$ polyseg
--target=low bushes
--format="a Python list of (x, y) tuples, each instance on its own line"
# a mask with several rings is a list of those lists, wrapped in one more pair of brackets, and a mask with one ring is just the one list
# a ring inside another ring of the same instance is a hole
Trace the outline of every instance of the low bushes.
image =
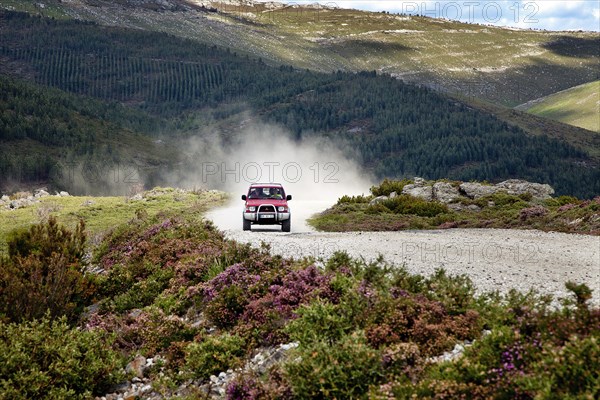
[(69, 326), (65, 317), (53, 320), (47, 315), (40, 319), (19, 324), (0, 322), (0, 399), (57, 399), (61, 398), (86, 399), (103, 393), (108, 387), (121, 379), (120, 371), (123, 364), (120, 355), (111, 349), (111, 339), (108, 333), (100, 330), (83, 331)]
[(195, 342), (188, 345), (185, 350), (185, 356), (186, 368), (192, 377), (207, 379), (214, 374), (218, 375), (220, 372), (236, 368), (242, 366), (242, 358), (245, 354), (245, 343), (242, 337), (225, 333), (220, 335), (210, 336), (198, 343)]
[(74, 231), (58, 225), (55, 219), (51, 217), (47, 222), (34, 225), (28, 230), (15, 231), (8, 240), (9, 254), (8, 258), (0, 259), (0, 315), (12, 321), (27, 321), (44, 316), (48, 312), (51, 317), (67, 316), (70, 320), (76, 318), (94, 294), (94, 285), (91, 279), (83, 274), (83, 265), (82, 261), (86, 237), (82, 220)]
[(398, 180), (391, 180), (386, 178), (382, 181), (380, 185), (377, 185), (370, 188), (370, 190), (373, 196), (389, 196), (392, 192), (396, 192), (397, 194), (401, 194), (403, 189), (405, 185), (414, 183), (413, 181), (408, 179)]

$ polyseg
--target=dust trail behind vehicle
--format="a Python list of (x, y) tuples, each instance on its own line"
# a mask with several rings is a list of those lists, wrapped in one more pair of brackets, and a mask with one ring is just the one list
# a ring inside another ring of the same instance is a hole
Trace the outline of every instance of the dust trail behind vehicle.
[[(330, 142), (312, 139), (298, 140), (293, 139), (286, 133), (271, 126), (259, 126), (247, 130), (237, 142), (226, 145), (213, 145), (205, 156), (208, 161), (201, 165), (195, 176), (199, 183), (194, 185), (224, 190), (231, 193), (232, 198), (229, 205), (206, 214), (221, 230), (242, 229), (242, 194), (247, 194), (250, 183), (281, 183), (286, 193), (294, 197), (289, 203), (292, 214), (292, 232), (304, 232), (312, 230), (306, 223), (306, 219), (334, 204), (340, 196), (367, 193), (374, 180), (359, 167), (358, 163), (347, 157), (348, 151), (343, 151)], [(264, 231), (281, 231), (280, 226), (262, 226), (252, 228)]]

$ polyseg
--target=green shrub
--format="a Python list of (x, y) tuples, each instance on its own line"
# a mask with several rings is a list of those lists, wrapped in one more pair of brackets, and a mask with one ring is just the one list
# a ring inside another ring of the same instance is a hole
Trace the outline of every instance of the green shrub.
[(449, 276), (444, 269), (436, 269), (435, 273), (426, 280), (426, 285), (429, 289), (427, 295), (431, 299), (441, 302), (450, 313), (462, 313), (471, 307), (474, 301), (475, 288), (470, 278), (466, 275), (459, 275)]
[[(519, 203), (519, 207), (524, 206), (521, 203), (531, 200), (531, 194), (527, 193), (530, 196), (522, 195), (518, 196), (514, 195), (510, 195), (504, 192), (499, 192), (492, 195), (483, 198), (486, 202), (486, 206), (488, 201), (493, 201), (496, 206), (510, 206)], [(525, 199), (529, 198), (529, 200)]]
[(338, 399), (365, 398), (370, 385), (377, 384), (384, 376), (381, 351), (371, 348), (367, 343), (363, 332), (358, 331), (350, 335), (346, 335), (332, 345), (329, 341), (318, 341), (310, 343), (301, 343), (299, 347), (295, 352), (298, 357), (291, 356), (292, 361), (284, 366), (287, 379), (295, 396), (302, 399), (315, 398)]
[(368, 206), (365, 211), (366, 214), (373, 215), (379, 214), (392, 213), (392, 210), (387, 207), (382, 203), (384, 202), (380, 202)]
[(303, 343), (309, 343), (319, 341), (334, 343), (349, 333), (354, 329), (354, 321), (346, 316), (341, 307), (321, 300), (316, 300), (309, 304), (299, 307), (295, 312), (299, 318), (293, 320), (286, 326), (285, 330), (291, 340)]
[(238, 319), (243, 313), (248, 302), (247, 294), (240, 286), (233, 284), (220, 291), (216, 298), (211, 301), (207, 306), (205, 310), (205, 313), (209, 321), (211, 321), (216, 327), (225, 329), (228, 328), (232, 328), (236, 324)]
[(185, 360), (187, 369), (195, 378), (207, 379), (212, 375), (229, 369), (233, 369), (241, 365), (242, 358), (245, 354), (245, 345), (244, 341), (241, 337), (226, 333), (218, 336), (210, 336), (199, 343), (192, 343), (188, 345), (185, 351)]
[(540, 351), (541, 359), (533, 364), (533, 373), (520, 380), (518, 384), (525, 391), (533, 392), (537, 394), (536, 398), (545, 399), (555, 399), (596, 398), (600, 392), (600, 345), (597, 337), (589, 337), (581, 339), (574, 335), (563, 347), (547, 346)]
[(55, 218), (51, 217), (47, 222), (32, 226), (28, 231), (14, 231), (8, 241), (9, 257), (0, 261), (0, 313), (13, 321), (31, 320), (35, 318), (41, 318), (48, 310), (52, 317), (65, 315), (71, 319), (75, 318), (89, 301), (94, 291), (94, 286), (91, 280), (83, 274), (82, 260), (86, 239), (83, 220), (73, 232), (64, 227), (58, 225)]
[(582, 201), (577, 198), (572, 196), (563, 195), (558, 197), (545, 200), (544, 203), (547, 206), (554, 206), (559, 207), (568, 204), (580, 204), (581, 202)]
[(55, 320), (46, 315), (42, 319), (29, 322), (4, 324), (0, 320), (0, 399), (87, 399), (101, 394), (122, 377), (120, 371), (124, 364), (118, 354), (111, 349), (111, 339), (104, 333), (98, 330), (86, 331), (69, 327), (65, 317)]
[(405, 185), (414, 183), (413, 181), (408, 179), (398, 180), (392, 180), (385, 178), (380, 185), (371, 187), (370, 190), (373, 196), (389, 196), (391, 192), (396, 192), (397, 194), (401, 194), (403, 189)]
[(343, 269), (355, 269), (356, 262), (347, 252), (343, 251), (336, 251), (328, 258), (325, 264), (325, 268), (326, 272), (337, 272)]
[[(115, 296), (111, 299), (105, 307), (118, 312), (121, 312), (136, 308), (142, 308), (152, 304), (155, 300), (163, 291), (167, 287), (170, 280), (174, 275), (173, 269), (168, 268), (164, 268), (160, 266), (149, 266), (148, 269), (154, 271), (145, 279), (137, 281), (129, 286), (125, 292)], [(113, 269), (108, 273), (112, 276)], [(114, 280), (114, 276), (108, 279)]]
[(434, 217), (440, 214), (449, 212), (448, 207), (444, 204), (436, 202), (432, 202), (428, 201), (408, 195), (397, 195), (399, 196), (382, 201), (381, 204), (388, 209), (397, 214), (409, 214), (424, 217)]
[(337, 205), (348, 204), (358, 204), (367, 203), (371, 200), (370, 196), (366, 196), (362, 195), (352, 196), (345, 195), (338, 199), (337, 204)]

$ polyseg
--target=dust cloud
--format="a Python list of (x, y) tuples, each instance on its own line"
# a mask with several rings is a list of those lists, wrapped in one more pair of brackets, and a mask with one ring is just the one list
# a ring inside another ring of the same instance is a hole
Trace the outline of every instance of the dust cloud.
[[(262, 124), (255, 124), (244, 128), (242, 132), (227, 143), (215, 138), (192, 139), (186, 144), (186, 148), (198, 162), (192, 163), (193, 167), (179, 185), (185, 187), (220, 189), (231, 193), (232, 199), (227, 206), (210, 212), (208, 216), (222, 230), (240, 230), (242, 225), (241, 215), (243, 206), (241, 195), (247, 193), (248, 187), (251, 183), (282, 183), (284, 190), (294, 198), (289, 202), (292, 215), (292, 232), (304, 232), (312, 230), (306, 223), (307, 218), (331, 206), (343, 195), (357, 195), (367, 193), (374, 180), (354, 161), (348, 157), (348, 148), (344, 151), (330, 141), (309, 137), (299, 141), (294, 139), (285, 131), (277, 126)], [(252, 230), (265, 230), (280, 231), (280, 226), (254, 226)]]

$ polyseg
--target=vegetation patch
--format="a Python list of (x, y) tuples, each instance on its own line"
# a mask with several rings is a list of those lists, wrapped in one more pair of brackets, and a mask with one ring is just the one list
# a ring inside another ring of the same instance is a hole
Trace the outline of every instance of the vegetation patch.
[[(530, 229), (599, 235), (600, 231), (600, 196), (590, 200), (582, 200), (572, 196), (560, 196), (543, 200), (533, 199), (531, 194), (527, 193), (516, 195), (500, 192), (473, 199), (462, 197), (445, 204), (437, 201), (431, 201), (401, 193), (401, 189), (411, 181), (395, 181), (385, 180), (379, 185), (371, 188), (371, 195), (355, 196), (341, 196), (335, 205), (310, 219), (309, 223), (317, 229), (325, 231), (392, 231), (410, 229), (486, 228)], [(388, 195), (394, 191), (399, 194), (379, 201), (376, 197)]]

